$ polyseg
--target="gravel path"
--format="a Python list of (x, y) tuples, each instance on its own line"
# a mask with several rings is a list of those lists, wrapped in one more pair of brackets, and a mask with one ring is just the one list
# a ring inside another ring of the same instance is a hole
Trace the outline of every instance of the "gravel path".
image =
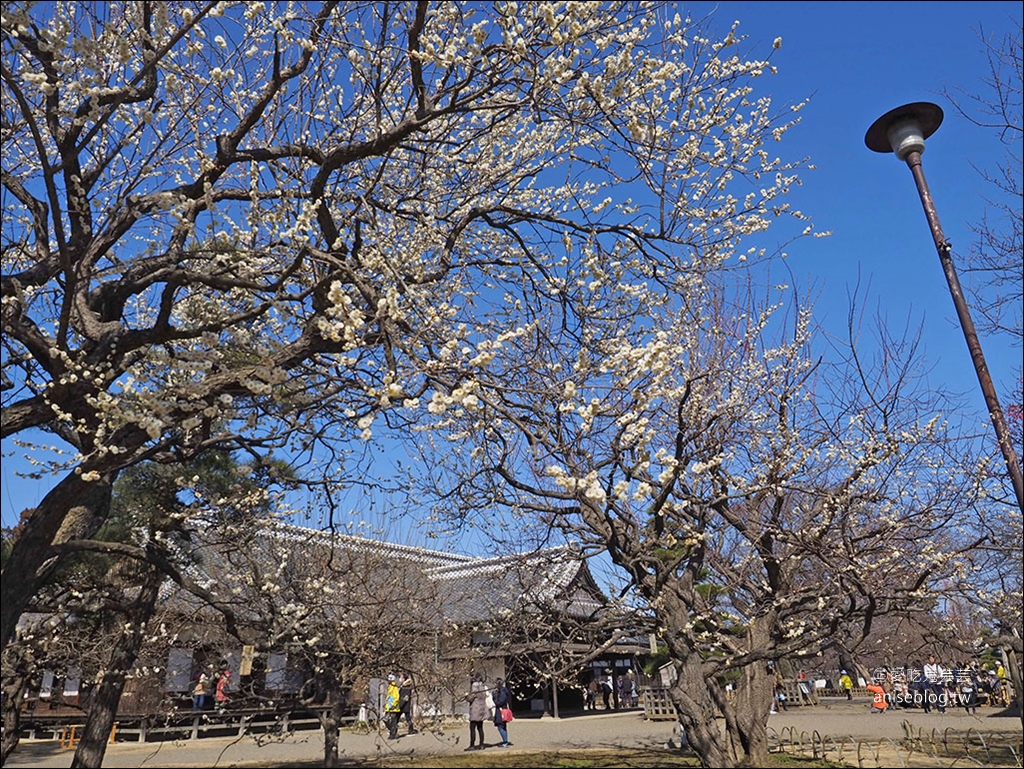
[[(1014, 717), (999, 717), (997, 709), (981, 709), (976, 717), (962, 711), (926, 715), (920, 711), (901, 711), (878, 715), (872, 714), (867, 701), (826, 700), (817, 707), (796, 708), (770, 716), (769, 728), (782, 737), (818, 734), (840, 740), (844, 737), (880, 741), (887, 738), (897, 742), (905, 736), (901, 723), (905, 720), (917, 729), (1001, 731), (1021, 734), (1021, 719)], [(296, 733), (284, 739), (260, 744), (259, 737), (229, 738), (208, 738), (192, 741), (137, 744), (128, 741), (108, 747), (104, 767), (239, 767), (254, 762), (267, 763), (314, 762), (322, 758), (322, 739), (318, 730)], [(644, 721), (641, 709), (616, 712), (574, 715), (557, 720), (550, 718), (518, 718), (508, 726), (513, 750), (543, 750), (594, 747), (661, 747), (674, 737), (673, 723)], [(390, 741), (375, 733), (342, 732), (340, 745), (344, 758), (375, 757), (384, 754), (424, 755), (462, 753), (468, 744), (468, 727), (436, 733), (427, 731)], [(73, 751), (60, 749), (55, 741), (25, 741), (10, 758), (5, 767), (69, 767)], [(489, 751), (499, 751), (497, 729), (485, 722), (484, 729)]]

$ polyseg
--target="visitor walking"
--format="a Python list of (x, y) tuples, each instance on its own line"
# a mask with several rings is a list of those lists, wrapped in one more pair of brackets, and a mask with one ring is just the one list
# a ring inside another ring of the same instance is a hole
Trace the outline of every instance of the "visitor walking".
[(852, 701), (853, 680), (846, 670), (842, 670), (841, 675), (839, 680), (841, 688), (845, 694), (848, 701)]
[(940, 714), (945, 714), (947, 698), (945, 688), (946, 671), (936, 660), (934, 654), (928, 656), (928, 661), (924, 666), (923, 670), (927, 688), (925, 692), (924, 703), (924, 712), (929, 713), (931, 704), (936, 705)]
[(979, 677), (976, 664), (972, 662), (968, 665), (961, 665), (956, 683), (958, 689), (957, 696), (965, 711), (970, 714), (976, 714), (978, 701)]
[(400, 717), (400, 691), (395, 674), (389, 674), (387, 678), (388, 683), (385, 698), (385, 722), (388, 728), (389, 734), (388, 739), (393, 740), (398, 738), (397, 730)]
[(412, 714), (413, 706), (413, 682), (411, 676), (404, 672), (400, 674), (399, 689), (399, 708), (400, 712), (399, 721), (404, 717), (408, 730), (408, 734), (414, 734), (418, 732), (415, 728)]
[(598, 690), (598, 680), (596, 676), (594, 676), (589, 683), (585, 693), (585, 709), (593, 711), (596, 710), (596, 705)]

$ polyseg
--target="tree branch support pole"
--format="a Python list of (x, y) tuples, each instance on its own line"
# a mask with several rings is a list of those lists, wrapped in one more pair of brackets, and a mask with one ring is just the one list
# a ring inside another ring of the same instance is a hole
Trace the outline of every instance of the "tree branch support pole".
[(1008, 426), (985, 361), (980, 342), (961, 287), (951, 254), (951, 244), (946, 240), (924, 175), (920, 151), (910, 151), (905, 160), (913, 175), (963, 332), (996, 434), (998, 444), (1002, 453), (1014, 490), (1019, 508), (1024, 512), (1024, 480)]

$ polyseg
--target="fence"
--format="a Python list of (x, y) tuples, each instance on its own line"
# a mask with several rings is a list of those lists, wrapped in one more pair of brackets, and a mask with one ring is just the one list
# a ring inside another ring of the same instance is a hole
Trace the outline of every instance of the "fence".
[(678, 718), (676, 709), (669, 696), (669, 688), (661, 687), (646, 687), (641, 690), (641, 699), (643, 704), (645, 719), (650, 720), (667, 720), (676, 721)]
[[(320, 719), (317, 710), (278, 711), (253, 709), (155, 715), (120, 715), (111, 732), (110, 741), (132, 739), (139, 742), (170, 739), (185, 739), (192, 740), (210, 736), (242, 736), (248, 733), (286, 732), (320, 727)], [(23, 719), (21, 733), (30, 739), (37, 739), (48, 735), (57, 740), (62, 748), (75, 748), (80, 740), (84, 722), (83, 718), (76, 720), (65, 715), (44, 715)], [(357, 718), (353, 715), (342, 718), (343, 725), (354, 724)]]
[(819, 705), (818, 695), (813, 681), (805, 680), (785, 680), (781, 682), (782, 688), (782, 692), (785, 696), (787, 706), (794, 706)]
[(902, 723), (905, 738), (898, 743), (890, 739), (870, 740), (822, 735), (817, 731), (798, 731), (793, 727), (785, 727), (779, 733), (769, 726), (768, 733), (773, 752), (779, 752), (822, 760), (851, 763), (855, 760), (858, 768), (926, 766), (991, 765), (1023, 768), (1024, 741), (1019, 733), (983, 733), (976, 729), (958, 730), (951, 727), (942, 730), (917, 728), (904, 719)]
[[(644, 687), (641, 691), (646, 720), (677, 720), (677, 712), (669, 696), (669, 689), (665, 687)], [(815, 706), (819, 704), (818, 695), (812, 681), (787, 680), (783, 682), (783, 692), (786, 697), (786, 706)]]

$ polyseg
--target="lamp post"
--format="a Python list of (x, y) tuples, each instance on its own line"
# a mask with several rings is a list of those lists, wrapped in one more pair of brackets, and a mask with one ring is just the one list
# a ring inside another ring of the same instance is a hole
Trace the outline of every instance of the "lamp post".
[(1008, 427), (987, 367), (979, 340), (959, 281), (951, 254), (951, 245), (945, 238), (923, 171), (921, 157), (925, 147), (925, 140), (937, 130), (943, 119), (943, 112), (938, 105), (927, 102), (918, 102), (897, 107), (875, 120), (865, 135), (865, 144), (871, 150), (882, 153), (894, 152), (898, 159), (906, 162), (912, 172), (962, 329), (995, 430), (998, 443), (1004, 458), (1020, 509), (1024, 512), (1024, 481)]

